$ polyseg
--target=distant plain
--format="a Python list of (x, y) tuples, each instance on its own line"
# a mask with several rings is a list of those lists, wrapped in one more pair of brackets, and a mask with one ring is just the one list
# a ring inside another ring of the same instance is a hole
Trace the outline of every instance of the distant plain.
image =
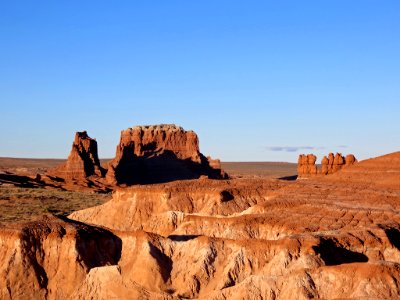
[[(50, 213), (63, 216), (66, 216), (74, 211), (101, 204), (111, 199), (111, 194), (105, 194), (59, 190), (39, 187), (25, 187), (18, 184), (18, 182), (10, 182), (4, 179), (6, 174), (14, 174), (24, 176), (34, 176), (37, 174), (44, 174), (49, 169), (57, 166), (63, 163), (64, 159), (11, 158), (7, 157), (0, 157), (0, 222), (17, 222), (30, 220), (44, 213)], [(232, 178), (281, 178), (290, 177), (296, 175), (296, 164), (283, 162), (222, 162), (222, 167)], [(102, 159), (101, 162), (103, 166), (107, 165), (110, 159)]]

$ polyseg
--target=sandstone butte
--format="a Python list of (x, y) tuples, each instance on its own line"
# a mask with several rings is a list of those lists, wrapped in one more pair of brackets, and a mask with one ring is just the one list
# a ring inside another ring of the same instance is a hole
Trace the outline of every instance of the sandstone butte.
[(326, 175), (335, 173), (342, 169), (342, 168), (350, 166), (357, 162), (356, 157), (352, 154), (350, 154), (345, 157), (340, 153), (336, 153), (336, 156), (332, 152), (328, 156), (324, 156), (321, 162), (321, 168), (318, 168), (316, 164), (317, 158), (314, 154), (303, 154), (299, 155), (298, 162), (298, 177), (305, 177), (311, 175)]
[(97, 151), (97, 142), (88, 136), (86, 132), (77, 132), (73, 143), (71, 152), (66, 162), (62, 165), (48, 172), (48, 175), (54, 176), (63, 180), (67, 183), (72, 183), (99, 188), (103, 186), (112, 187), (123, 184), (124, 185), (167, 182), (175, 180), (196, 179), (201, 177), (215, 179), (225, 179), (229, 176), (221, 169), (221, 165), (219, 160), (206, 157), (200, 152), (198, 135), (194, 132), (185, 130), (180, 126), (163, 124), (148, 126), (138, 126), (122, 131), (120, 141), (117, 147), (116, 156), (109, 164), (106, 170), (101, 167)]
[(105, 175), (105, 169), (102, 168), (98, 156), (98, 152), (97, 141), (89, 137), (86, 131), (81, 132), (76, 132), (71, 151), (66, 162), (60, 166), (48, 172), (66, 180), (86, 180), (89, 176), (102, 177)]
[(171, 124), (160, 124), (162, 125), (140, 126), (130, 128), (121, 132), (120, 142), (116, 150), (116, 156), (109, 164), (107, 175), (107, 181), (112, 184), (156, 183), (166, 182), (174, 180), (185, 179), (194, 179), (204, 176), (214, 179), (220, 179), (228, 177), (221, 169), (220, 161), (207, 158), (200, 153), (198, 136), (194, 131), (185, 131), (182, 127)]

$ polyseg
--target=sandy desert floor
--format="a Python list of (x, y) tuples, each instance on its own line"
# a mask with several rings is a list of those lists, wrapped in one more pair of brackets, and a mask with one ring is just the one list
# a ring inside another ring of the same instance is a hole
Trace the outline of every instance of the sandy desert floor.
[[(16, 158), (6, 158), (2, 157), (0, 160), (0, 222), (13, 222), (28, 221), (44, 213), (52, 213), (56, 215), (66, 216), (74, 211), (101, 204), (111, 199), (111, 191), (107, 194), (99, 193), (71, 191), (67, 191), (63, 188), (37, 185), (30, 179), (39, 174), (43, 174), (48, 170), (61, 164), (66, 160), (60, 159), (38, 159)], [(286, 163), (264, 162), (228, 162), (222, 163), (223, 167), (232, 177), (243, 178), (274, 178), (289, 177), (296, 174), (296, 164)], [(102, 159), (102, 163), (105, 167), (111, 159)]]

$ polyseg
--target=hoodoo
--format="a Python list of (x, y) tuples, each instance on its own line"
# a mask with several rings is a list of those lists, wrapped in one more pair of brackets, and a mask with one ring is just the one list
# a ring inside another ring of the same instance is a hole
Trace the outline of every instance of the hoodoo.
[(336, 156), (331, 152), (328, 156), (324, 156), (321, 162), (321, 169), (317, 168), (316, 163), (317, 157), (312, 154), (305, 155), (303, 154), (299, 155), (298, 164), (298, 174), (300, 177), (306, 175), (315, 175), (319, 174), (324, 175), (331, 174), (335, 173), (345, 167), (352, 165), (357, 161), (354, 155), (350, 154), (345, 157), (340, 153), (336, 153)]
[(60, 166), (50, 171), (50, 173), (67, 180), (84, 180), (88, 177), (94, 175), (98, 177), (103, 177), (105, 174), (105, 170), (101, 167), (98, 155), (97, 141), (89, 137), (86, 131), (81, 132), (76, 132), (75, 137), (70, 154), (66, 162)]
[(138, 126), (122, 131), (119, 145), (116, 150), (116, 156), (109, 164), (107, 175), (107, 181), (111, 184), (125, 184), (165, 182), (173, 180), (186, 179), (195, 179), (204, 175), (214, 179), (226, 178), (226, 174), (222, 170), (219, 160), (214, 160), (206, 157), (200, 153), (198, 135), (194, 132), (185, 130), (181, 127), (174, 125), (161, 124), (163, 125), (142, 126)]

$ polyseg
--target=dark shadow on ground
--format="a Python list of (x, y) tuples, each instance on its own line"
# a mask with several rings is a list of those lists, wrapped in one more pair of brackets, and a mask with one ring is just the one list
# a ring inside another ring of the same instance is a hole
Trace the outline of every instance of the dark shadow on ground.
[(294, 175), (290, 176), (287, 176), (278, 178), (279, 180), (292, 181), (296, 180), (298, 177), (298, 175)]
[(169, 239), (173, 241), (182, 242), (188, 241), (196, 238), (200, 236), (198, 235), (171, 235), (167, 237), (169, 238)]
[(338, 265), (342, 264), (360, 262), (368, 262), (368, 257), (362, 253), (356, 252), (343, 248), (341, 245), (330, 239), (322, 239), (319, 245), (313, 247), (314, 251), (319, 254), (321, 258), (325, 263), (328, 266)]
[(392, 245), (397, 249), (400, 250), (400, 232), (398, 229), (394, 228), (385, 228), (384, 231), (387, 236), (387, 237)]

